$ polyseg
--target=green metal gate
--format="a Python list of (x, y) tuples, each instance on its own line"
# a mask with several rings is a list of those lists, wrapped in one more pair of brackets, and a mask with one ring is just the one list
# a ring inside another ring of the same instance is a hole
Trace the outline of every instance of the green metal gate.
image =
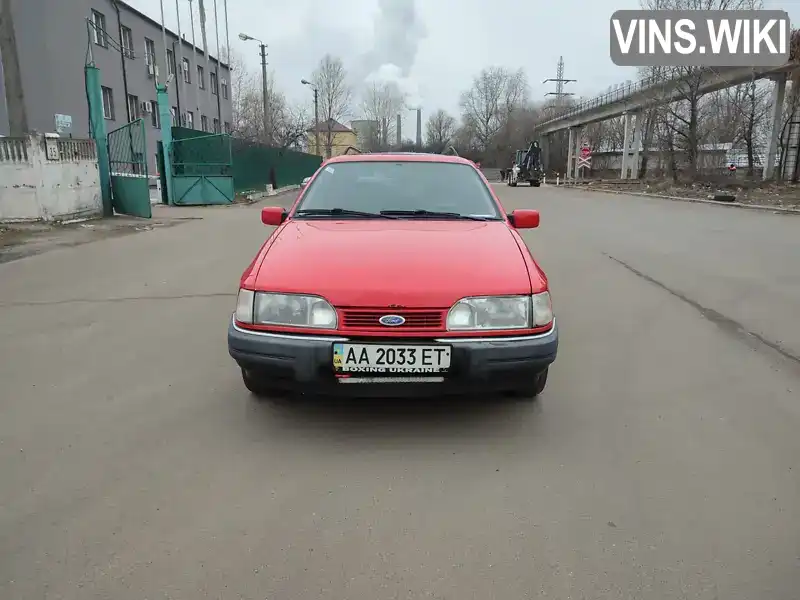
[(110, 132), (107, 137), (108, 142), (113, 207), (116, 213), (147, 218), (152, 218), (149, 183), (147, 171), (146, 144), (145, 123), (141, 118)]
[(226, 134), (214, 134), (173, 141), (170, 164), (172, 169), (173, 202), (177, 205), (207, 205), (232, 203), (234, 199), (234, 188), (232, 170), (231, 137)]

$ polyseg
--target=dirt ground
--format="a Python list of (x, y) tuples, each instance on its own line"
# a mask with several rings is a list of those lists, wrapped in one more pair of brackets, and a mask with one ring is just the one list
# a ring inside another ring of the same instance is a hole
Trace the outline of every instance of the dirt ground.
[(151, 219), (142, 219), (130, 217), (116, 216), (106, 219), (99, 219), (62, 225), (41, 223), (21, 224), (0, 224), (0, 263), (5, 263), (59, 248), (76, 246), (107, 238), (128, 235), (161, 227), (170, 227), (201, 217), (191, 216), (155, 216)]
[(586, 184), (587, 188), (598, 190), (608, 190), (628, 192), (647, 193), (656, 195), (714, 200), (716, 195), (721, 194), (735, 196), (735, 202), (745, 204), (770, 206), (795, 209), (800, 209), (800, 185), (794, 184), (767, 182), (753, 183), (735, 180), (721, 185), (710, 183), (676, 184), (670, 181), (635, 181), (630, 182), (614, 181), (595, 181)]

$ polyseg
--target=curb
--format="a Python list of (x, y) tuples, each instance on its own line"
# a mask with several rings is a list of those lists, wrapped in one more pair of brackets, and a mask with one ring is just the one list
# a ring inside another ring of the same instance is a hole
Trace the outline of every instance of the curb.
[(694, 203), (701, 203), (725, 207), (732, 207), (753, 210), (770, 211), (774, 213), (779, 213), (796, 215), (800, 215), (800, 209), (795, 209), (775, 206), (748, 204), (736, 202), (724, 202), (706, 199), (675, 196), (668, 196), (649, 193), (614, 190), (588, 189), (585, 187), (573, 185), (556, 186), (569, 188), (580, 189), (588, 192), (635, 196), (650, 198), (664, 199)]
[(252, 193), (245, 195), (246, 201), (238, 203), (241, 204), (252, 204), (267, 197), (279, 195), (288, 192), (300, 189), (300, 185), (289, 185), (274, 190), (271, 188), (265, 191)]

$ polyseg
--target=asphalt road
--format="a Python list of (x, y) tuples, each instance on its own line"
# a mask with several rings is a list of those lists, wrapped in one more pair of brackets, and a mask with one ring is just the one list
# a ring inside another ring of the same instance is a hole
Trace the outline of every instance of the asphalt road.
[(225, 333), (239, 275), (266, 235), (256, 207), (200, 210), (203, 220), (50, 252), (0, 266), (0, 599), (174, 599), (514, 599), (518, 598), (736, 600), (796, 599), (800, 588), (800, 261), (800, 219), (734, 209), (572, 191), (497, 187), (508, 208), (540, 208), (543, 225), (525, 236), (549, 276), (562, 335), (561, 352), (541, 401), (329, 402), (265, 405), (251, 401), (225, 348)]

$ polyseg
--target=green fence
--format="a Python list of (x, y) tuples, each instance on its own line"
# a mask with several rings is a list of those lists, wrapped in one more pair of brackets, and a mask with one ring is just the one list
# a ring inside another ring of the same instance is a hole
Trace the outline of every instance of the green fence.
[[(323, 158), (313, 155), (284, 149), (268, 147), (257, 143), (230, 137), (230, 147), (232, 163), (230, 173), (233, 177), (233, 182), (236, 193), (252, 190), (263, 190), (266, 185), (271, 183), (272, 171), (274, 170), (275, 182), (278, 188), (301, 183), (303, 179), (312, 175), (320, 166)], [(176, 141), (208, 136), (207, 133), (185, 128), (173, 127), (173, 136)], [(180, 162), (176, 154), (176, 163)]]

